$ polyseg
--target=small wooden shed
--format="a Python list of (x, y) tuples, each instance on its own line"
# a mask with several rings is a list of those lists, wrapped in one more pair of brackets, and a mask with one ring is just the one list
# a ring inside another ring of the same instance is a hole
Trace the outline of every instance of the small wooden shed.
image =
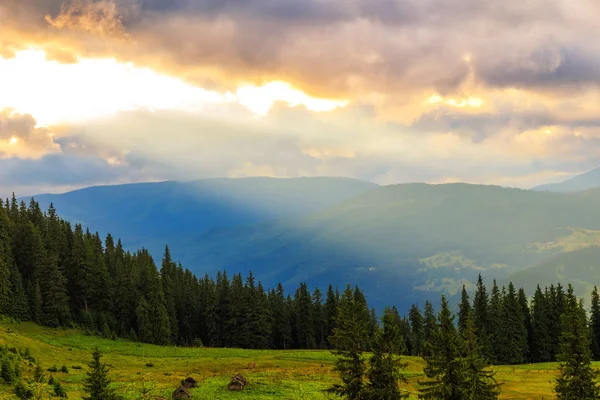
[(232, 378), (232, 379), (228, 386), (228, 390), (233, 390), (237, 391), (245, 389), (244, 388), (247, 384), (247, 380), (241, 375), (237, 375)]
[(187, 377), (184, 381), (182, 386), (188, 389), (189, 389), (197, 387), (197, 382), (195, 379), (191, 377)]
[(182, 386), (175, 390), (172, 396), (173, 399), (187, 399), (191, 398), (191, 392), (186, 388)]

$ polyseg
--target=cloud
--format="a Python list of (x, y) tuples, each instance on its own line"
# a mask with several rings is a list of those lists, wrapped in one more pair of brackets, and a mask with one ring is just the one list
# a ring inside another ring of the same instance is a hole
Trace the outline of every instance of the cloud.
[[(589, 39), (600, 35), (600, 6), (588, 0), (509, 0), (502, 2), (475, 0), (348, 0), (344, 2), (280, 0), (8, 0), (0, 2), (0, 54), (8, 58), (18, 49), (33, 45), (45, 49), (49, 57), (64, 63), (77, 63), (77, 57), (110, 57), (177, 76), (208, 90), (235, 91), (242, 82), (264, 83), (282, 79), (314, 97), (350, 100), (348, 107), (317, 115), (303, 108), (277, 103), (264, 118), (255, 118), (238, 104), (217, 104), (201, 111), (132, 111), (59, 129), (36, 127), (32, 116), (21, 116), (11, 123), (14, 136), (28, 145), (17, 153), (5, 143), (0, 151), (5, 158), (15, 154), (24, 159), (54, 152), (53, 159), (42, 158), (50, 169), (62, 171), (59, 160), (95, 160), (89, 182), (155, 179), (189, 179), (212, 176), (243, 176), (255, 174), (282, 176), (339, 175), (388, 183), (422, 180), (440, 182), (454, 179), (531, 186), (547, 178), (585, 171), (600, 164), (600, 49)], [(0, 141), (12, 140), (5, 129)], [(79, 86), (86, 89), (87, 73)], [(89, 107), (78, 100), (82, 110)]]
[(51, 130), (44, 127), (37, 127), (37, 122), (30, 114), (19, 114), (9, 110), (0, 110), (0, 149), (5, 154), (37, 156), (57, 150), (58, 146), (54, 142)]
[(331, 95), (356, 98), (370, 92), (384, 93), (390, 96), (427, 89), (448, 93), (458, 90), (472, 71), (480, 84), (491, 87), (564, 88), (598, 83), (599, 52), (592, 43), (583, 45), (581, 37), (595, 37), (600, 29), (596, 23), (600, 8), (587, 0), (508, 0), (499, 5), (494, 1), (456, 0), (451, 2), (440, 0), (349, 0), (345, 2), (280, 0), (223, 1), (219, 0), (90, 0), (49, 1), (25, 0), (17, 7), (16, 0), (9, 0), (0, 10), (22, 34), (35, 33), (30, 39), (39, 42), (61, 41), (88, 55), (108, 54), (178, 74), (199, 84), (227, 88), (240, 81), (286, 80), (314, 95)]

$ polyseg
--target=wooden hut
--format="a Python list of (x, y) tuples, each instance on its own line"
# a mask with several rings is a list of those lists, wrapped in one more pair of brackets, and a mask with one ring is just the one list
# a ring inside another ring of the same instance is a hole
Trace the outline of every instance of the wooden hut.
[(188, 389), (194, 388), (197, 387), (197, 382), (194, 378), (190, 377), (187, 377), (184, 381), (182, 385), (184, 387)]
[(187, 399), (191, 398), (191, 392), (186, 388), (182, 386), (175, 390), (172, 396), (173, 399)]
[(232, 390), (236, 391), (243, 390), (244, 388), (247, 384), (247, 380), (241, 375), (237, 375), (232, 378), (232, 379), (228, 386), (228, 390)]

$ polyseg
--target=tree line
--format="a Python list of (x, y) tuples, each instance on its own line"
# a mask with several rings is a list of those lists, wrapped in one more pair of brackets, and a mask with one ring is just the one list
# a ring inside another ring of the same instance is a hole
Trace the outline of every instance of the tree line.
[[(216, 280), (207, 275), (200, 278), (173, 261), (167, 245), (161, 264), (157, 267), (150, 253), (144, 249), (133, 252), (125, 250), (120, 240), (108, 234), (104, 241), (99, 236), (78, 224), (74, 226), (60, 218), (52, 204), (45, 213), (33, 198), (28, 205), (13, 199), (0, 202), (0, 312), (23, 321), (32, 321), (49, 327), (76, 326), (106, 337), (118, 337), (156, 344), (199, 345), (264, 349), (302, 349), (327, 348), (331, 345), (328, 339), (334, 328), (340, 293), (330, 285), (324, 293), (318, 288), (311, 290), (302, 282), (292, 295), (285, 293), (281, 284), (267, 290), (250, 272), (246, 278), (240, 274), (228, 275), (225, 271), (216, 273)], [(376, 311), (370, 310), (360, 289), (354, 289), (361, 298), (364, 310), (371, 320), (371, 332), (377, 323)]]

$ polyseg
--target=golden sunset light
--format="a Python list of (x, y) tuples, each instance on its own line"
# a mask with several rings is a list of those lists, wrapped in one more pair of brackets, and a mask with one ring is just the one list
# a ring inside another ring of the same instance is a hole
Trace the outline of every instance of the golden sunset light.
[(244, 85), (232, 92), (221, 93), (210, 91), (188, 84), (177, 78), (157, 73), (147, 68), (139, 68), (130, 63), (121, 63), (113, 59), (78, 59), (76, 63), (63, 64), (53, 60), (48, 60), (43, 50), (30, 49), (16, 52), (15, 57), (6, 59), (0, 56), (0, 109), (4, 108), (33, 115), (41, 126), (65, 123), (75, 123), (114, 115), (121, 111), (141, 109), (156, 110), (180, 110), (194, 112), (202, 109), (203, 105), (236, 102), (258, 115), (265, 116), (276, 101), (283, 101), (291, 106), (304, 105), (309, 110), (316, 112), (330, 111), (336, 108), (345, 106), (348, 102), (312, 98), (284, 82), (272, 82), (259, 86)]
[(0, 398), (41, 399), (334, 399), (399, 400), (600, 399), (600, 177), (600, 44), (600, 0), (0, 0)]

